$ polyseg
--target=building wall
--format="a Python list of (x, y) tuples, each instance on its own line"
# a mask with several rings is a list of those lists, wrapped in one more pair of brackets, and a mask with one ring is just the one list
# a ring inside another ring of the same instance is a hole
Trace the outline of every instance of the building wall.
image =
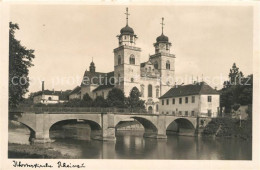
[(59, 103), (59, 96), (55, 95), (37, 95), (39, 96), (35, 96), (33, 99), (34, 103), (39, 103), (48, 104), (52, 104)]
[[(161, 82), (161, 97), (164, 94), (170, 89), (174, 86), (175, 80), (175, 58), (173, 56), (159, 55), (155, 57), (152, 57), (151, 59), (152, 63), (158, 62), (158, 69), (160, 74)], [(169, 61), (170, 63), (170, 70), (166, 69), (166, 62)]]
[(97, 96), (101, 96), (105, 98), (103, 99), (106, 99), (108, 95), (109, 91), (113, 90), (111, 89), (113, 88), (106, 88), (108, 89), (104, 89), (94, 92), (94, 98), (93, 98), (94, 100)]
[(97, 88), (99, 86), (97, 85), (90, 85), (86, 86), (81, 86), (81, 99), (83, 99), (83, 97), (87, 92), (91, 98), (94, 99), (95, 97), (95, 93), (93, 93), (93, 90)]
[[(191, 111), (194, 111), (195, 116), (199, 112), (200, 96), (198, 95), (194, 95), (195, 97), (195, 101), (196, 102), (192, 103), (192, 96), (188, 96), (176, 97), (174, 98), (175, 100), (175, 104), (172, 103), (173, 98), (162, 99), (160, 99), (159, 106), (159, 113), (162, 114), (174, 114), (174, 112), (179, 114), (180, 110), (182, 113), (182, 115), (185, 115), (185, 111), (188, 111), (188, 114), (191, 115)], [(188, 97), (188, 103), (185, 103), (185, 97)], [(182, 104), (179, 103), (179, 98), (182, 98)], [(167, 106), (167, 99), (169, 100), (169, 104)], [(162, 105), (162, 100), (164, 100), (164, 105)]]
[[(175, 104), (172, 104), (172, 100), (173, 98), (161, 99), (160, 98), (159, 107), (159, 113), (162, 114), (173, 114), (173, 112), (178, 113), (181, 111), (183, 116), (184, 114), (185, 116), (185, 111), (188, 111), (188, 115), (190, 116), (193, 110), (195, 115), (199, 114), (199, 116), (208, 116), (208, 110), (211, 110), (212, 113), (211, 117), (217, 117), (218, 113), (219, 103), (219, 95), (194, 95), (195, 97), (195, 101), (196, 102), (192, 103), (192, 96), (187, 96), (177, 97), (173, 99), (175, 99)], [(212, 98), (211, 102), (208, 102), (208, 96), (212, 96)], [(188, 97), (188, 103), (185, 103), (185, 97)], [(182, 98), (182, 104), (179, 104), (179, 98)], [(169, 104), (167, 106), (167, 99), (169, 100)], [(162, 100), (164, 100), (164, 105), (162, 105)]]
[[(209, 109), (212, 113), (212, 117), (217, 117), (218, 113), (218, 110), (220, 102), (220, 97), (217, 93), (217, 95), (201, 95), (200, 106), (200, 113), (203, 115), (207, 115)], [(212, 102), (208, 102), (208, 96), (212, 96)]]

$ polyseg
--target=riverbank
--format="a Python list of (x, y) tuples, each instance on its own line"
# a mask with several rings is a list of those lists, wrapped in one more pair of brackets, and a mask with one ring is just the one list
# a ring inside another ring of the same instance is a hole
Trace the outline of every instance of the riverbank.
[(247, 140), (253, 139), (252, 138), (252, 120), (250, 119), (246, 120), (242, 120), (229, 118), (214, 118), (204, 129), (202, 133), (202, 136), (207, 136), (224, 137), (228, 137), (241, 138)]
[(50, 147), (48, 148), (43, 147), (45, 146), (35, 145), (29, 145), (21, 144), (9, 143), (8, 146), (8, 158), (49, 158), (53, 159), (57, 158), (62, 159), (70, 159), (75, 158), (68, 155), (64, 155), (60, 153), (62, 152), (57, 151)]

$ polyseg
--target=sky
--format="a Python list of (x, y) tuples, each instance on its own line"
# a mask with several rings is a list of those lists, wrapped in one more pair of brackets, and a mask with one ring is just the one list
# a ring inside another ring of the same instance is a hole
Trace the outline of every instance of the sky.
[[(15, 4), (10, 7), (10, 21), (19, 24), (20, 29), (15, 34), (17, 39), (27, 48), (35, 50), (35, 58), (33, 61), (34, 66), (29, 69), (30, 85), (29, 92), (33, 92), (41, 90), (41, 81), (45, 81), (45, 89), (63, 90), (72, 89), (80, 84), (85, 70), (89, 70), (89, 65), (93, 58), (97, 72), (109, 72), (114, 70), (114, 60), (113, 49), (118, 47), (118, 41), (116, 37), (120, 33), (120, 29), (126, 25), (125, 13), (126, 6), (119, 5), (115, 6), (61, 5), (41, 5), (37, 4), (31, 5), (19, 5)], [(253, 8), (248, 6), (195, 6), (179, 5), (171, 6), (129, 6), (129, 26), (133, 28), (135, 33), (138, 37), (136, 46), (142, 48), (141, 61), (143, 62), (148, 60), (150, 54), (154, 54), (154, 49), (153, 44), (161, 33), (161, 18), (164, 17), (164, 33), (172, 44), (171, 51), (176, 56), (175, 63), (175, 71), (176, 77), (184, 79), (193, 77), (194, 80), (204, 80), (213, 87), (221, 88), (224, 80), (228, 77), (229, 70), (235, 62), (242, 72), (246, 75), (253, 74)]]

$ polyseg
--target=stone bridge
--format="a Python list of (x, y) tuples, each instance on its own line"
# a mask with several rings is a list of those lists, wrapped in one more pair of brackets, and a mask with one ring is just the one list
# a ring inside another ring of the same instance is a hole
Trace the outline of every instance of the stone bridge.
[(166, 130), (171, 124), (176, 123), (180, 126), (189, 127), (187, 128), (193, 129), (195, 133), (198, 128), (199, 117), (181, 117), (170, 115), (145, 114), (135, 113), (128, 114), (112, 113), (70, 113), (66, 112), (62, 113), (28, 113), (24, 112), (12, 119), (21, 123), (30, 129), (31, 133), (30, 138), (34, 140), (34, 142), (47, 142), (51, 141), (50, 139), (49, 132), (52, 126), (60, 122), (65, 121), (72, 120), (83, 121), (89, 124), (92, 131), (97, 130), (101, 133), (94, 138), (107, 141), (110, 140), (116, 140), (115, 135), (117, 125), (124, 121), (131, 119), (135, 119), (142, 124), (145, 130), (144, 137), (147, 137), (161, 139), (167, 139)]

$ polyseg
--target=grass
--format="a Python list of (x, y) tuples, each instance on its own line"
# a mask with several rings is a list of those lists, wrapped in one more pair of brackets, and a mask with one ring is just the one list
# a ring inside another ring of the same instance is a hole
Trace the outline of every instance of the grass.
[(11, 158), (53, 158), (62, 158), (64, 159), (75, 158), (68, 155), (64, 155), (62, 154), (58, 151), (56, 151), (51, 148), (46, 148), (42, 146), (38, 145), (31, 145), (19, 144), (9, 143), (8, 146), (8, 157)]

